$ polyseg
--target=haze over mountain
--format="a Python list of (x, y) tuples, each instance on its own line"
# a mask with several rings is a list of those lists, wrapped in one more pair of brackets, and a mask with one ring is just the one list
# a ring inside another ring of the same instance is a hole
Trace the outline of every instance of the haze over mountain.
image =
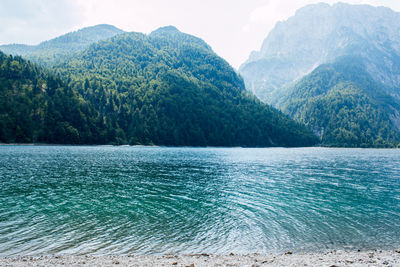
[(102, 24), (84, 28), (77, 31), (68, 33), (50, 40), (42, 42), (38, 45), (12, 44), (0, 46), (0, 50), (7, 54), (18, 55), (44, 65), (49, 66), (55, 63), (59, 63), (64, 60), (70, 55), (76, 52), (84, 50), (90, 45), (101, 40), (107, 39), (125, 32), (111, 25)]
[(279, 98), (280, 89), (299, 79), (313, 70), (321, 64), (335, 61), (336, 58), (347, 55), (359, 56), (365, 59), (366, 69), (373, 79), (384, 84), (387, 88), (389, 94), (399, 97), (400, 93), (396, 88), (400, 88), (400, 13), (397, 13), (386, 7), (374, 7), (366, 5), (352, 5), (341, 3), (330, 5), (321, 3), (307, 6), (298, 10), (294, 16), (283, 22), (278, 22), (264, 41), (260, 50), (252, 53), (249, 58), (240, 68), (240, 72), (244, 79), (248, 89), (252, 91), (265, 102), (274, 104)]
[[(295, 122), (280, 112), (266, 105), (257, 99), (245, 89), (243, 81), (227, 62), (215, 54), (203, 40), (181, 32), (172, 26), (158, 29), (149, 35), (138, 33), (124, 33), (92, 44), (82, 51), (63, 55), (64, 60), (52, 60), (46, 61), (58, 78), (51, 73), (49, 81), (41, 78), (26, 78), (24, 68), (17, 67), (31, 64), (22, 59), (3, 56), (4, 61), (0, 79), (3, 85), (0, 98), (13, 105), (18, 106), (15, 112), (11, 112), (11, 108), (3, 110), (0, 118), (9, 118), (2, 122), (8, 132), (1, 135), (3, 142), (38, 142), (43, 141), (63, 143), (94, 144), (145, 144), (199, 146), (305, 146), (317, 143), (315, 136), (305, 126)], [(27, 118), (31, 118), (32, 114), (46, 114), (38, 121), (52, 121), (57, 138), (53, 139), (47, 138), (44, 123), (35, 124), (39, 129), (31, 130), (19, 122), (19, 110), (24, 110)], [(47, 98), (49, 103), (58, 103), (58, 105), (46, 104), (50, 109), (46, 112), (37, 112), (38, 99)], [(43, 48), (38, 56), (32, 59), (39, 63), (48, 58), (46, 51), (52, 54), (52, 48)], [(39, 71), (28, 72), (29, 76), (41, 75)], [(16, 67), (18, 75), (10, 75)], [(69, 42), (62, 42), (69, 50)], [(77, 47), (73, 41), (71, 50)], [(53, 101), (54, 97), (63, 101)], [(17, 131), (25, 134), (16, 135)], [(45, 88), (56, 88), (49, 91)], [(47, 42), (54, 43), (54, 39)]]
[(351, 5), (340, 3), (331, 6), (326, 4), (309, 5), (297, 11), (295, 16), (284, 22), (278, 23), (265, 40), (260, 51), (252, 53), (249, 59), (241, 66), (240, 71), (248, 88), (264, 101), (277, 107), (298, 121), (303, 122), (319, 136), (323, 145), (375, 147), (396, 146), (400, 145), (400, 104), (400, 14), (383, 7), (373, 7), (365, 5)]

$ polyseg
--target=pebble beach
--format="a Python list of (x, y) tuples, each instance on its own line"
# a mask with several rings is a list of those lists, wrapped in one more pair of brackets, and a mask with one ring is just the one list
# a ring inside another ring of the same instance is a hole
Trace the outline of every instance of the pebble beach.
[(223, 255), (203, 254), (181, 255), (133, 255), (115, 256), (111, 255), (103, 256), (95, 256), (83, 255), (79, 256), (67, 255), (61, 256), (57, 255), (51, 256), (34, 256), (12, 257), (4, 257), (0, 258), (0, 266), (16, 266), (20, 267), (27, 266), (183, 266), (187, 267), (204, 266), (309, 266), (327, 266), (331, 267), (338, 266), (400, 266), (400, 250), (347, 251), (338, 251), (334, 250), (323, 253), (293, 253), (289, 251), (281, 254), (259, 254), (239, 255), (233, 254)]

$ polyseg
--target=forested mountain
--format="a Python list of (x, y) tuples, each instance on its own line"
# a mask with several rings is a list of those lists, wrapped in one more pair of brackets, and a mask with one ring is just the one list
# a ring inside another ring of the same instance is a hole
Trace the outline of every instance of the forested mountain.
[(90, 27), (87, 27), (77, 31), (68, 33), (59, 37), (43, 42), (38, 45), (29, 45), (19, 44), (1, 45), (0, 50), (7, 54), (18, 55), (36, 62), (42, 65), (49, 66), (59, 63), (75, 52), (82, 51), (92, 44), (101, 40), (107, 39), (125, 32), (111, 25), (102, 24)]
[(265, 102), (273, 105), (296, 120), (304, 123), (321, 137), (322, 145), (360, 147), (391, 147), (399, 145), (400, 118), (399, 114), (400, 92), (400, 14), (387, 8), (364, 5), (352, 5), (341, 3), (330, 5), (321, 3), (310, 5), (298, 10), (294, 16), (283, 22), (279, 22), (264, 41), (260, 51), (252, 53), (248, 61), (241, 66), (240, 70), (248, 89), (252, 91)]
[(260, 50), (252, 53), (248, 60), (240, 68), (240, 72), (244, 79), (248, 89), (252, 91), (265, 102), (275, 104), (280, 98), (279, 93), (282, 88), (289, 85), (309, 73), (321, 64), (332, 62), (342, 56), (350, 55), (364, 58), (366, 69), (374, 80), (385, 85), (388, 93), (396, 97), (400, 96), (400, 34), (400, 14), (384, 7), (374, 7), (366, 5), (352, 5), (341, 3), (330, 5), (321, 3), (307, 6), (298, 10), (295, 15), (286, 21), (277, 23), (264, 41)]
[(92, 126), (90, 119), (91, 112), (84, 100), (80, 98), (77, 94), (63, 83), (59, 78), (38, 66), (29, 62), (24, 60), (20, 57), (7, 56), (0, 51), (0, 142), (4, 142), (11, 143), (15, 142), (22, 143), (38, 142), (53, 143), (65, 143), (72, 144), (76, 143), (89, 142), (81, 133), (91, 131), (90, 127)]
[[(2, 55), (0, 89), (2, 127), (3, 131), (0, 137), (1, 142), (36, 142), (94, 144), (149, 144), (179, 146), (303, 146), (316, 144), (317, 139), (305, 126), (295, 122), (280, 112), (264, 104), (247, 91), (242, 80), (228, 63), (216, 55), (204, 41), (193, 36), (182, 33), (173, 27), (164, 27), (148, 35), (137, 33), (125, 33), (93, 44), (82, 52), (69, 55), (67, 60), (54, 66), (51, 70), (56, 76), (50, 74), (18, 57), (7, 57)], [(20, 70), (15, 74), (14, 69)]]
[(344, 57), (339, 59), (334, 63), (322, 65), (296, 83), (293, 87), (286, 89), (277, 105), (286, 113), (295, 119), (304, 123), (319, 136), (323, 145), (334, 146), (361, 147), (396, 147), (400, 145), (400, 105), (398, 101), (387, 93), (387, 88), (383, 84), (376, 82), (366, 70), (364, 58)]
[(85, 51), (58, 67), (57, 72), (68, 81), (69, 85), (89, 102), (98, 112), (99, 119), (104, 122), (104, 127), (99, 133), (97, 142), (103, 143), (156, 144), (170, 145), (221, 146), (273, 146), (277, 145), (290, 146), (310, 145), (315, 141), (314, 136), (302, 126), (295, 123), (276, 110), (265, 105), (246, 91), (243, 82), (227, 62), (217, 56), (205, 42), (193, 36), (182, 33), (173, 27), (163, 27), (148, 35), (137, 33), (127, 33), (95, 44)]

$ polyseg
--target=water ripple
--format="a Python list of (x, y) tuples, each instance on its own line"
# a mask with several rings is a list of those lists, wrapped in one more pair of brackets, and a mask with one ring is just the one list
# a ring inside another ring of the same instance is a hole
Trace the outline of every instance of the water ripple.
[(0, 256), (17, 255), (62, 254), (225, 253), (281, 252), (287, 250), (319, 250), (339, 248), (397, 248), (400, 244), (400, 154), (397, 150), (308, 148), (304, 149), (182, 148), (166, 148), (126, 147), (0, 146)]

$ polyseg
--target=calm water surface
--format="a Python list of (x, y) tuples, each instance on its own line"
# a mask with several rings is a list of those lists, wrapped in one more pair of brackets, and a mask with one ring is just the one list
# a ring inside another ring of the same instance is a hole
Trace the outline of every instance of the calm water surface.
[(400, 244), (400, 150), (306, 148), (302, 149), (270, 148), (266, 149), (222, 148), (93, 147), (35, 146), (0, 146), (0, 255), (83, 254), (224, 253), (281, 252), (287, 250), (301, 251), (335, 249), (399, 248)]

